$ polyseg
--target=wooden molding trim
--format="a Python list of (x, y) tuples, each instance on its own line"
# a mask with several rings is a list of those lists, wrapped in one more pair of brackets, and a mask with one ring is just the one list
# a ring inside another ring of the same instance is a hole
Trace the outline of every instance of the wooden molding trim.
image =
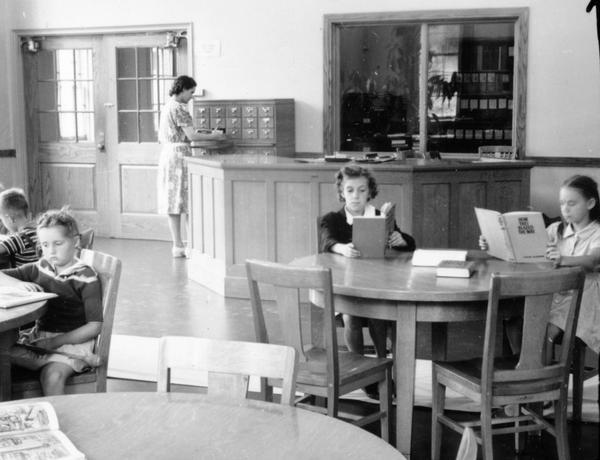
[(16, 158), (16, 149), (0, 149), (0, 158)]
[(554, 167), (600, 167), (600, 158), (590, 157), (559, 157), (529, 156), (525, 159), (535, 161), (535, 166)]

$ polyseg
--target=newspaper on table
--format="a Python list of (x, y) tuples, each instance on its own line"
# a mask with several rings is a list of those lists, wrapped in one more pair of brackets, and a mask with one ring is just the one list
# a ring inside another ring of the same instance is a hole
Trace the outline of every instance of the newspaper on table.
[(0, 460), (76, 460), (85, 459), (84, 454), (77, 449), (64, 433), (60, 431), (56, 413), (50, 402), (40, 402), (6, 403), (0, 404)]

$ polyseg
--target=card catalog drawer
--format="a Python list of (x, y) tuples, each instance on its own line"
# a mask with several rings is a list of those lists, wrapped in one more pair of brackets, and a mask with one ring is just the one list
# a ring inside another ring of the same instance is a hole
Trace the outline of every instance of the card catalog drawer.
[(226, 126), (228, 129), (229, 130), (231, 128), (240, 128), (242, 127), (242, 123), (241, 118), (227, 118), (226, 121)]
[(243, 129), (242, 134), (242, 138), (245, 139), (257, 139), (258, 137), (258, 130), (254, 128), (246, 128), (248, 129)]
[(225, 106), (219, 106), (221, 105), (217, 106), (211, 106), (210, 108), (210, 112), (211, 118), (218, 117), (225, 117), (226, 115), (226, 111)]
[(259, 135), (260, 139), (273, 139), (274, 137), (274, 130), (271, 128), (260, 128), (259, 131)]
[(243, 116), (246, 117), (256, 117), (258, 112), (256, 106), (243, 106)]
[(257, 120), (256, 118), (252, 118), (246, 117), (241, 120), (243, 120), (242, 123), (243, 128), (257, 128)]
[(264, 117), (272, 117), (274, 112), (273, 106), (271, 105), (261, 105), (259, 108), (259, 116)]
[(211, 116), (210, 124), (210, 128), (213, 129), (225, 129), (226, 127), (225, 118), (212, 118)]
[(273, 128), (274, 124), (274, 121), (272, 117), (263, 117), (259, 118), (259, 127), (266, 128)]
[(227, 117), (241, 117), (242, 112), (241, 110), (241, 106), (237, 105), (232, 105), (227, 107)]

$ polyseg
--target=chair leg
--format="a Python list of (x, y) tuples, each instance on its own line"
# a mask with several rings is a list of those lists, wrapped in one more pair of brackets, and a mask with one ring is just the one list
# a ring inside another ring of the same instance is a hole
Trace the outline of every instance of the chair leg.
[(431, 448), (431, 460), (439, 460), (441, 451), (442, 432), (443, 426), (438, 420), (438, 416), (444, 413), (446, 387), (438, 382), (434, 363), (434, 368), (432, 374), (432, 403)]
[(391, 414), (392, 403), (391, 390), (392, 385), (391, 384), (392, 377), (391, 376), (391, 369), (387, 369), (385, 372), (385, 379), (379, 382), (378, 389), (379, 389), (380, 405), (380, 411), (385, 414), (380, 420), (381, 438), (388, 443), (390, 440)]
[(575, 422), (580, 422), (582, 414), (583, 389), (584, 377), (586, 346), (584, 342), (577, 338), (574, 345), (573, 350), (572, 370), (573, 376), (572, 399), (572, 420)]
[(331, 417), (338, 418), (339, 398), (338, 392), (334, 390), (336, 389), (331, 388), (328, 390), (327, 403), (327, 415)]
[(483, 456), (483, 460), (493, 460), (493, 449), (492, 426), (492, 410), (491, 406), (486, 406), (482, 404), (481, 409), (481, 444)]
[(555, 423), (556, 437), (558, 460), (570, 460), (570, 454), (568, 445), (567, 422), (567, 400), (566, 396), (555, 401)]

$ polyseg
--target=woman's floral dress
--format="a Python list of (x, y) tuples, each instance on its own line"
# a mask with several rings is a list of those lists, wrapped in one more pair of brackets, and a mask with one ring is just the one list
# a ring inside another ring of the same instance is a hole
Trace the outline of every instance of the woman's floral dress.
[(158, 212), (162, 214), (180, 214), (188, 212), (187, 167), (183, 158), (192, 154), (189, 142), (182, 128), (192, 125), (192, 118), (187, 109), (187, 104), (177, 102), (173, 96), (164, 106), (161, 113), (159, 129), (159, 142), (163, 145), (159, 160), (157, 177), (158, 185)]

